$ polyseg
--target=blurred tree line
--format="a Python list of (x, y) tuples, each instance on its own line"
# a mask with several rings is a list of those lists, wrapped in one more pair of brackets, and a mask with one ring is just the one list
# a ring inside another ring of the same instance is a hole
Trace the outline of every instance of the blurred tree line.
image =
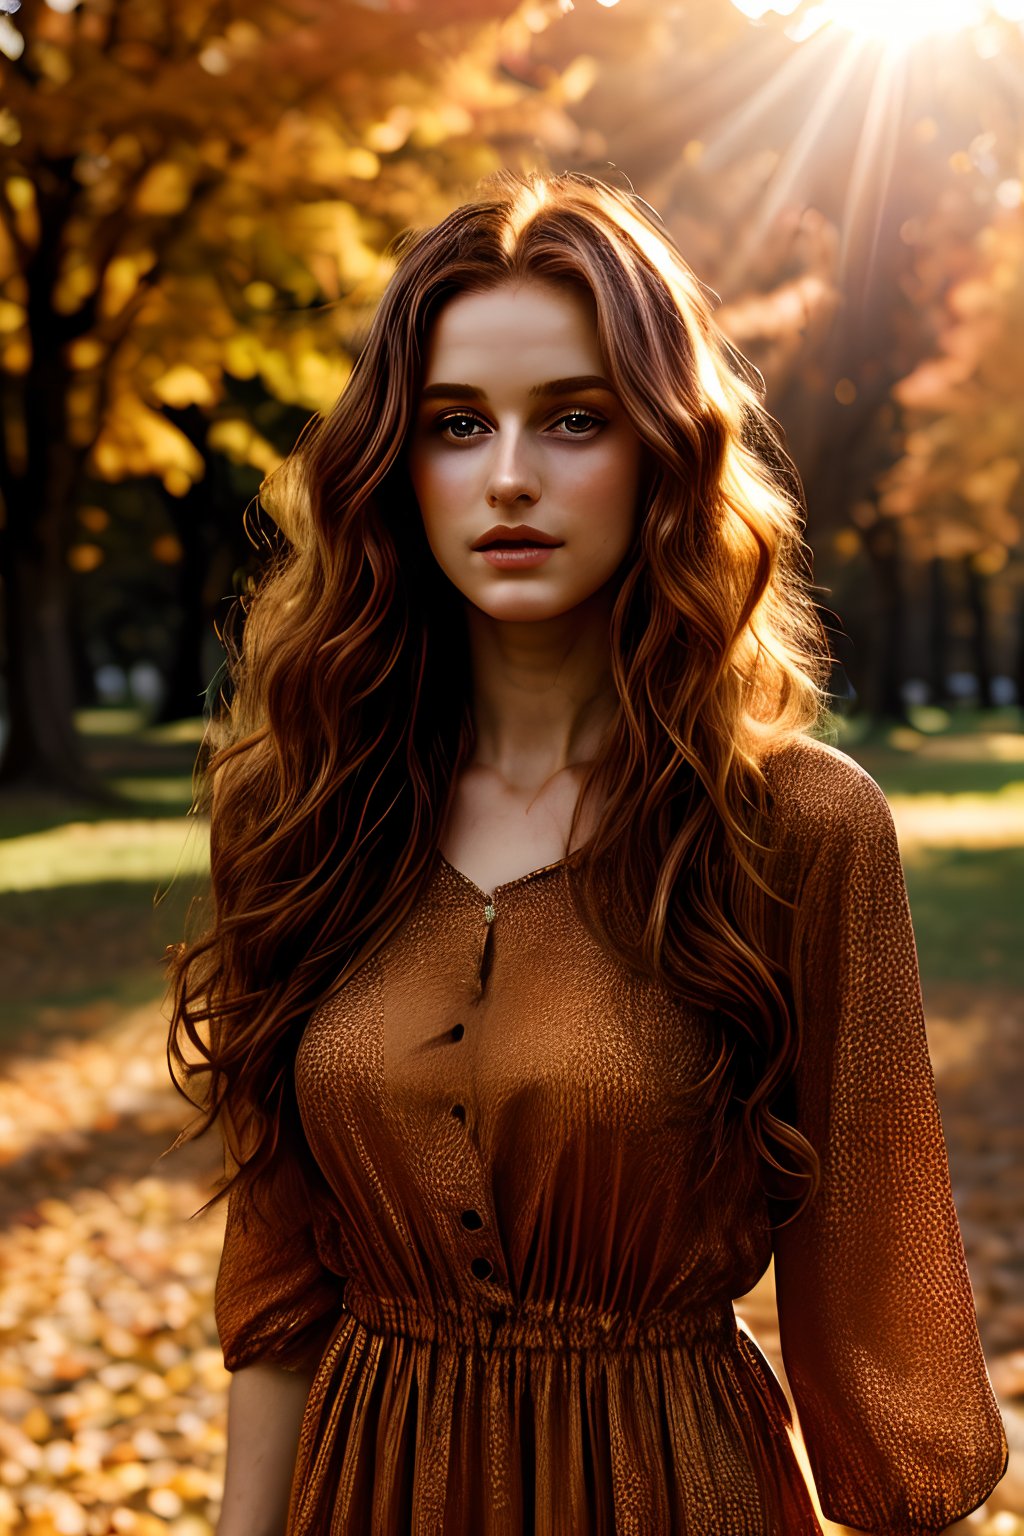
[(911, 675), (941, 704), (957, 670), (972, 673), (982, 705), (995, 701), (998, 674), (1023, 680), (1020, 445), (1024, 418), (1024, 217), (1021, 206), (1020, 29), (995, 20), (946, 52), (921, 50), (898, 76), (877, 51), (852, 49), (833, 31), (798, 44), (773, 24), (755, 27), (726, 0), (623, 0), (614, 7), (580, 0), (248, 0), (5, 0), (0, 6), (0, 545), (7, 727), (0, 781), (89, 790), (72, 719), (101, 665), (151, 659), (163, 673), (162, 718), (198, 714), (211, 672), (211, 636), (272, 537), (254, 493), (310, 416), (336, 399), (390, 269), (384, 248), (401, 228), (435, 222), (497, 164), (548, 164), (628, 179), (664, 218), (699, 275), (720, 294), (719, 322), (760, 368), (808, 490), (810, 541), (838, 661), (837, 684), (875, 714), (900, 714)]

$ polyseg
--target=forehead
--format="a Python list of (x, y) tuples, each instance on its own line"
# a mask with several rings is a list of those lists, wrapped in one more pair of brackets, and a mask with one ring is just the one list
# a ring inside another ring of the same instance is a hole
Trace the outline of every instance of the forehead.
[(475, 375), (515, 366), (517, 372), (532, 373), (531, 380), (580, 372), (600, 372), (603, 365), (593, 298), (583, 287), (530, 280), (481, 292), (460, 293), (448, 301), (435, 319), (428, 338), (424, 385), (442, 378), (449, 382), (472, 382)]

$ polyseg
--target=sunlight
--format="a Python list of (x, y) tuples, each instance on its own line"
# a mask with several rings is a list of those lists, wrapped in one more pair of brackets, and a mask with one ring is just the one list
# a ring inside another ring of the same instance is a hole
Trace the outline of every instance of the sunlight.
[(929, 37), (954, 34), (968, 30), (984, 20), (989, 8), (978, 0), (902, 0), (897, 5), (891, 0), (821, 0), (801, 16), (798, 31), (805, 38), (824, 26), (832, 24), (857, 36), (879, 42), (893, 48), (903, 48)]
[(928, 38), (955, 36), (982, 24), (993, 16), (1009, 22), (1024, 22), (1024, 0), (897, 0), (818, 0), (808, 5), (801, 5), (800, 0), (733, 0), (734, 5), (748, 18), (759, 21), (771, 15), (794, 18), (785, 31), (796, 41), (802, 41), (827, 28), (838, 28), (858, 38), (884, 45), (894, 50), (905, 49)]

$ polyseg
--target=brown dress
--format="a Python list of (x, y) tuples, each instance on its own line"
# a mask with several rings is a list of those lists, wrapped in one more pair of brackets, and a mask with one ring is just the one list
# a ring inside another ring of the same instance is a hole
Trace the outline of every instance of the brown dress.
[[(775, 840), (784, 844), (797, 915), (776, 909), (806, 1041), (794, 1084), (796, 1121), (822, 1157), (823, 1187), (801, 1220), (772, 1234), (765, 1196), (745, 1154), (733, 1153), (698, 1194), (692, 1189), (706, 1135), (683, 1090), (708, 1072), (716, 1049), (709, 1019), (613, 962), (592, 940), (574, 911), (564, 860), (485, 893), (439, 855), (423, 900), (406, 925), (310, 1018), (295, 1061), (298, 1105), (324, 1183), (307, 1204), (289, 1195), (272, 1223), (258, 1217), (240, 1186), (232, 1195), (215, 1304), (227, 1369), (265, 1362), (315, 1370), (299, 1446), (288, 1527), (289, 1535), (544, 1536), (809, 1536), (820, 1531), (793, 1453), (784, 1393), (732, 1310), (774, 1258), (783, 1354), (823, 1509), (830, 1519), (887, 1536), (938, 1531), (985, 1500), (1006, 1467), (1006, 1442), (981, 1353), (924, 1032), (915, 948), (893, 822), (881, 790), (850, 758), (808, 739), (772, 756)], [(290, 1187), (286, 1157), (279, 1160), (280, 1188)]]

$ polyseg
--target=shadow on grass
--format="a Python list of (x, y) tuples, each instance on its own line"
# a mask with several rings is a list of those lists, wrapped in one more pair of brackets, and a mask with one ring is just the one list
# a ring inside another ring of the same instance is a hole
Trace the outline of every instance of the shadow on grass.
[(199, 718), (166, 726), (149, 726), (140, 710), (100, 709), (79, 711), (76, 716), (86, 767), (99, 778), (113, 798), (108, 803), (27, 789), (5, 789), (0, 795), (0, 839), (47, 831), (72, 822), (99, 822), (136, 816), (147, 819), (162, 819), (183, 816), (192, 801), (193, 773), (200, 750), (204, 724)]
[(990, 711), (917, 709), (910, 712), (920, 727), (854, 720), (839, 722), (837, 746), (867, 769), (887, 793), (912, 796), (918, 794), (996, 794), (1014, 785), (1024, 786), (1024, 712), (1016, 707)]
[(1024, 847), (980, 849), (922, 847), (914, 850), (906, 860), (906, 876), (919, 952), (922, 973), (929, 983), (966, 982), (1015, 990), (1024, 988), (1024, 946), (1021, 942), (1020, 914), (1024, 907)]
[[(46, 1053), (62, 1038), (79, 1038), (115, 1021), (123, 1011), (160, 997), (165, 989), (164, 960), (165, 949), (182, 938), (190, 905), (208, 891), (209, 880), (191, 876), (172, 882), (102, 880), (94, 883), (0, 892), (0, 949), (4, 954), (4, 1007), (0, 1016), (0, 1052)], [(198, 919), (194, 913), (189, 925), (193, 929)]]
[(856, 759), (878, 782), (887, 794), (899, 795), (948, 794), (995, 795), (1013, 786), (1024, 788), (1024, 763), (989, 760), (950, 760), (925, 758), (884, 748), (858, 747), (843, 750)]

